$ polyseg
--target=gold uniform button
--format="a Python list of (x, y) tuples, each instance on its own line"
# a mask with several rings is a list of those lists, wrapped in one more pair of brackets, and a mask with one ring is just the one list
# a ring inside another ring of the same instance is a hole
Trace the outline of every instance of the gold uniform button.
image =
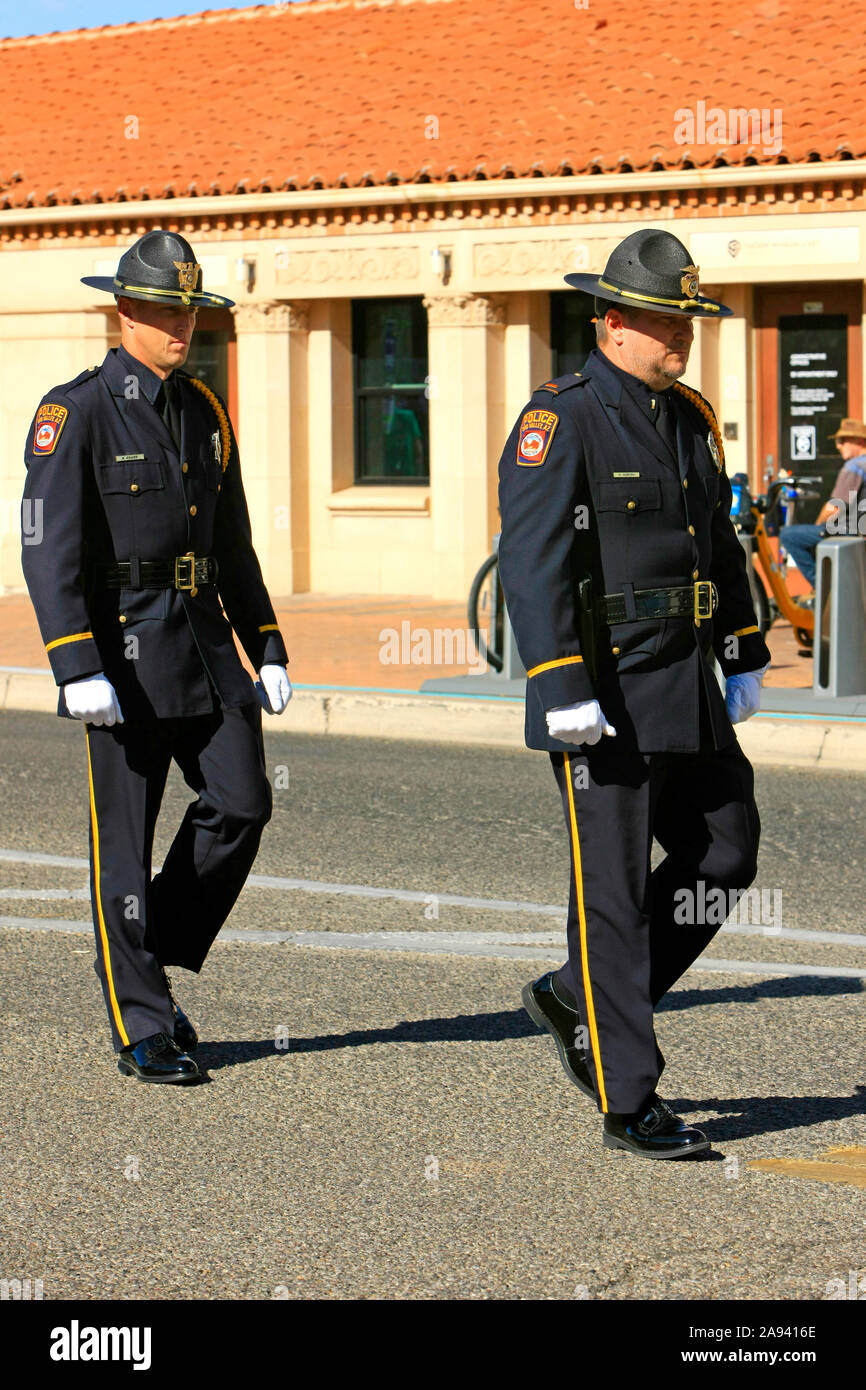
[(189, 514), (194, 517), (197, 513), (197, 507), (194, 503), (189, 509)]
[(695, 569), (692, 573), (692, 580), (699, 580), (699, 570)]
[(194, 586), (189, 590), (190, 597), (195, 597), (198, 592), (198, 588)]
[(125, 624), (127, 621), (127, 616), (124, 614), (120, 614), (118, 619), (121, 624)]
[(189, 466), (187, 462), (183, 462), (182, 467), (182, 471), (183, 473), (187, 473), (189, 468)]
[(683, 489), (687, 489), (689, 485), (688, 483), (688, 479), (683, 479), (682, 483)]
[(130, 486), (130, 491), (134, 493), (139, 490), (139, 485), (133, 481)]
[(693, 620), (695, 626), (698, 627), (700, 626), (700, 620), (696, 618)]
[(618, 656), (621, 650), (619, 646), (613, 646), (612, 649), (612, 655)]
[(629, 500), (627, 504), (627, 509), (631, 511), (635, 510), (638, 504), (633, 500)]
[(688, 531), (691, 536), (695, 536), (696, 533), (693, 525), (689, 525)]

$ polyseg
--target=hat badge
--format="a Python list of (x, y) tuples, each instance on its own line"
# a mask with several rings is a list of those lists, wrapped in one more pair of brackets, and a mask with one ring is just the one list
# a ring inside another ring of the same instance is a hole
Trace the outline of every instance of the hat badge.
[(699, 291), (699, 267), (692, 265), (685, 267), (681, 277), (681, 288), (684, 295), (691, 299), (697, 298)]
[(186, 296), (196, 290), (201, 268), (196, 262), (180, 262), (174, 261), (173, 263), (178, 272), (178, 281), (179, 287), (184, 297), (184, 302), (188, 303)]

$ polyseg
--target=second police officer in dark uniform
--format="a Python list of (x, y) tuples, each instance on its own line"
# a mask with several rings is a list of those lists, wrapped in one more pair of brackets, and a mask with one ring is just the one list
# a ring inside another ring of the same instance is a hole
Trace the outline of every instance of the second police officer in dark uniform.
[[(203, 290), (196, 255), (183, 237), (156, 229), (143, 236), (122, 255), (115, 278), (88, 277), (84, 282), (117, 297), (122, 343), (101, 364), (47, 394), (38, 408), (27, 442), (25, 502), (42, 513), (42, 543), (22, 547), (25, 575), (60, 695), (58, 713), (83, 720), (86, 726), (91, 840), (91, 893), (99, 975), (121, 1072), (152, 1082), (195, 1082), (197, 1032), (173, 998), (165, 967), (176, 964), (197, 972), (246, 880), (273, 804), (262, 751), (261, 706), (280, 714), (291, 696), (285, 649), (254, 551), (235, 436), (224, 403), (205, 383), (179, 370), (187, 357), (198, 308), (232, 303)], [(155, 824), (172, 758), (195, 794), (159, 873), (151, 882), (151, 854)], [(235, 651), (235, 632), (260, 678), (255, 687)]]
[[(549, 753), (563, 802), (571, 862), (567, 964), (523, 989), (524, 1004), (534, 1021), (552, 1033), (566, 1074), (602, 1110), (604, 1145), (655, 1158), (689, 1157), (710, 1147), (703, 1133), (684, 1124), (656, 1094), (663, 1059), (654, 1035), (653, 1009), (719, 930), (699, 909), (710, 889), (745, 890), (755, 877), (759, 830), (752, 771), (731, 726), (759, 708), (761, 679), (770, 659), (753, 610), (742, 551), (729, 517), (731, 493), (715, 414), (700, 394), (681, 385), (697, 315), (714, 320), (732, 311), (699, 294), (698, 272), (681, 241), (666, 231), (642, 230), (627, 237), (612, 253), (602, 276), (568, 275), (567, 283), (595, 296), (599, 343), (582, 370), (538, 388), (509, 436), (500, 462), (500, 573), (519, 652), (527, 671), (526, 742)], [(652, 838), (667, 852), (663, 863), (650, 872)], [(715, 653), (727, 681), (723, 697), (710, 662)]]

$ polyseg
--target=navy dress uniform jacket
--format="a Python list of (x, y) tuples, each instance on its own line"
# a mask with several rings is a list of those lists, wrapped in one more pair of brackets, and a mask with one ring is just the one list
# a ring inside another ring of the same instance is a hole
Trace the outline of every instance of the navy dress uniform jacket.
[[(165, 718), (209, 714), (214, 709), (213, 688), (226, 708), (241, 706), (255, 700), (255, 690), (234, 646), (233, 628), (256, 671), (267, 662), (286, 663), (287, 655), (253, 547), (235, 437), (223, 402), (178, 368), (174, 372), (181, 430), (180, 448), (141, 388), (135, 361), (121, 350), (110, 350), (102, 364), (48, 393), (37, 411), (26, 449), (27, 476), (24, 497), (31, 505), (30, 519), (41, 517), (42, 543), (21, 547), (24, 572), (57, 685), (103, 671), (115, 687), (124, 718)], [(189, 552), (217, 558), (218, 583), (199, 584), (196, 594), (172, 588), (107, 588), (98, 567), (129, 560), (170, 561)], [(57, 713), (67, 714), (62, 692)]]
[[(499, 554), (501, 580), (520, 656), (527, 671), (526, 742), (531, 748), (574, 752), (574, 746), (550, 737), (544, 716), (550, 709), (596, 698), (618, 737), (602, 742), (649, 752), (697, 751), (700, 743), (700, 696), (705, 692), (715, 748), (724, 747), (735, 737), (710, 660), (714, 652), (725, 675), (755, 671), (771, 658), (757, 624), (746, 575), (745, 558), (730, 518), (731, 487), (710, 430), (711, 407), (690, 402), (677, 386), (668, 390), (677, 430), (677, 458), (601, 352), (593, 350), (581, 374), (568, 374), (537, 389), (512, 431), (501, 456), (499, 493), (502, 527)], [(717, 587), (719, 602), (712, 620), (683, 617), (604, 624), (597, 628), (598, 672), (593, 680), (582, 650), (578, 583), (591, 576), (595, 598), (647, 588), (683, 586), (710, 579)]]

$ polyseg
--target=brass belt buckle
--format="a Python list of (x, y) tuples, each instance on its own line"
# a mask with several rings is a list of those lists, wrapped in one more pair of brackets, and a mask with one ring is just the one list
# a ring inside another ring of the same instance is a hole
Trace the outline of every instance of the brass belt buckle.
[(184, 555), (174, 559), (174, 584), (176, 589), (182, 591), (190, 591), (195, 585), (195, 552), (188, 552)]
[(699, 581), (694, 584), (694, 616), (697, 621), (710, 619), (718, 604), (718, 594), (714, 584), (709, 581)]

